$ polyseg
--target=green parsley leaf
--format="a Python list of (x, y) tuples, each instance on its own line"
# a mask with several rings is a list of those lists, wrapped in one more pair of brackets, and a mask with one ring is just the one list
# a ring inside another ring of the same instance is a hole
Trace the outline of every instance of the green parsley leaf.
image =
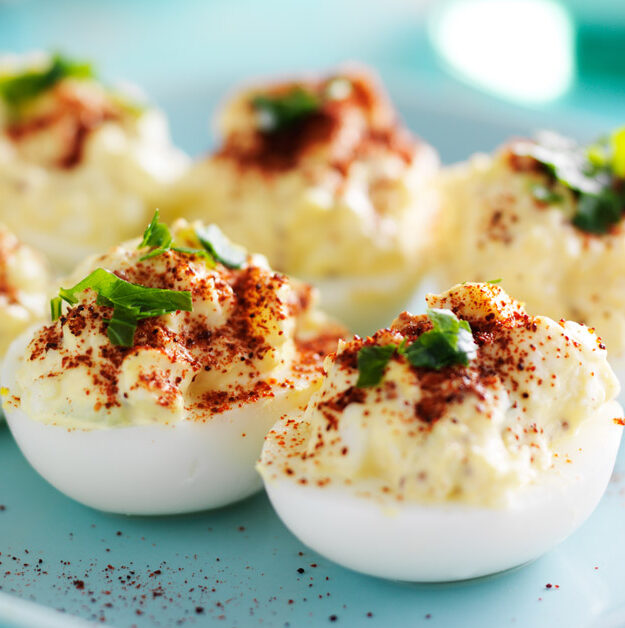
[(534, 198), (538, 201), (545, 204), (555, 204), (563, 202), (563, 196), (555, 191), (549, 187), (545, 185), (540, 184), (536, 184), (531, 186), (531, 192)]
[(134, 342), (134, 336), (138, 321), (136, 309), (118, 305), (114, 307), (113, 315), (111, 319), (105, 319), (108, 324), (107, 334), (113, 345), (131, 347)]
[(595, 194), (601, 191), (603, 187), (603, 182), (597, 178), (597, 173), (590, 162), (585, 149), (566, 139), (550, 134), (543, 134), (536, 143), (528, 143), (517, 147), (515, 151), (518, 155), (531, 157), (541, 164), (547, 172), (563, 185), (577, 192)]
[(195, 230), (195, 235), (199, 244), (204, 248), (198, 249), (174, 245), (171, 233), (167, 225), (160, 222), (159, 210), (156, 210), (152, 220), (144, 232), (142, 241), (137, 248), (152, 247), (151, 251), (141, 257), (140, 261), (155, 257), (169, 250), (190, 255), (200, 256), (214, 263), (218, 262), (229, 268), (234, 269), (240, 268), (245, 262), (247, 255), (243, 249), (232, 244), (215, 224)]
[(381, 382), (386, 366), (397, 349), (397, 346), (393, 344), (382, 346), (366, 346), (361, 348), (358, 353), (357, 360), (359, 374), (356, 386), (361, 388), (375, 386)]
[(154, 249), (140, 258), (140, 261), (159, 255), (170, 248), (172, 243), (172, 237), (169, 229), (167, 225), (159, 221), (160, 217), (159, 209), (156, 209), (153, 217), (150, 223), (144, 232), (142, 241), (137, 248), (150, 247)]
[(204, 258), (209, 261), (214, 267), (215, 261), (208, 251), (204, 249), (197, 249), (188, 247), (174, 246), (170, 246), (171, 250), (181, 253), (195, 256)]
[(295, 86), (290, 91), (280, 95), (257, 95), (252, 100), (252, 104), (258, 115), (258, 123), (261, 130), (267, 132), (272, 132), (280, 130), (319, 110), (321, 102), (318, 96), (312, 92), (300, 86)]
[(96, 304), (114, 308), (112, 319), (107, 319), (108, 325), (107, 334), (113, 345), (132, 346), (135, 331), (138, 321), (147, 318), (155, 317), (180, 310), (185, 311), (192, 311), (191, 291), (179, 291), (151, 288), (125, 281), (109, 271), (99, 267), (72, 288), (60, 288), (58, 297), (52, 300), (51, 305), (54, 320), (60, 316), (61, 310), (59, 298), (73, 305), (78, 302), (77, 294), (87, 289), (92, 289), (98, 294)]
[[(433, 325), (433, 331), (440, 332), (444, 334), (455, 333), (458, 329), (460, 322), (455, 315), (449, 310), (432, 308), (428, 308), (427, 313), (428, 317)], [(461, 321), (465, 323), (467, 321)]]
[(51, 58), (50, 66), (41, 70), (28, 70), (20, 74), (14, 75), (0, 76), (0, 97), (10, 106), (17, 109), (53, 87), (64, 78), (78, 78), (82, 79), (94, 77), (94, 73), (90, 64), (76, 62), (57, 54)]
[(486, 283), (494, 285), (501, 283), (502, 279), (503, 278), (496, 278), (498, 279), (488, 280)]
[(573, 218), (573, 224), (580, 229), (589, 233), (602, 234), (607, 233), (612, 225), (620, 221), (625, 204), (625, 199), (621, 199), (612, 189), (606, 189), (601, 193), (596, 195), (586, 194), (581, 195), (578, 201), (577, 212)]
[(62, 312), (62, 298), (58, 296), (51, 299), (50, 305), (51, 311), (51, 317), (52, 321), (56, 321), (61, 316)]
[(97, 292), (100, 299), (107, 299), (108, 303), (100, 301), (100, 304), (119, 305), (138, 308), (143, 318), (151, 317), (178, 310), (191, 311), (191, 297), (189, 291), (179, 291), (150, 288), (141, 285), (128, 282), (118, 277), (114, 273), (99, 267), (91, 273), (87, 277), (71, 288), (60, 288), (59, 295), (62, 299), (73, 305), (78, 302), (76, 295), (87, 289), (92, 289)]
[[(550, 134), (540, 137), (536, 143), (524, 145), (515, 148), (515, 154), (534, 158), (556, 182), (572, 191), (577, 198), (577, 210), (571, 221), (579, 229), (590, 233), (601, 234), (607, 233), (613, 225), (621, 221), (625, 207), (625, 187), (622, 180), (625, 175), (625, 128), (613, 132), (609, 138), (604, 138), (588, 147), (582, 147), (568, 140)], [(539, 186), (533, 188), (532, 193), (540, 201), (550, 203), (559, 202), (548, 186)]]
[(433, 329), (422, 334), (405, 350), (404, 355), (413, 366), (431, 368), (437, 370), (455, 364), (468, 365), (469, 361), (476, 357), (477, 347), (472, 336), (470, 326), (467, 321), (460, 320), (449, 310), (429, 308), (427, 313), (430, 320), (433, 324)]
[(238, 269), (245, 263), (247, 256), (245, 250), (232, 244), (217, 225), (212, 224), (195, 231), (197, 238), (206, 251), (218, 262), (231, 269)]
[(141, 248), (147, 246), (151, 247), (166, 248), (172, 243), (172, 236), (166, 224), (160, 222), (160, 213), (157, 208), (150, 223), (143, 233), (143, 238), (138, 248)]
[(382, 379), (387, 365), (395, 353), (404, 356), (413, 366), (439, 370), (445, 367), (457, 364), (466, 365), (477, 356), (477, 346), (473, 339), (469, 322), (458, 319), (451, 310), (429, 308), (427, 312), (428, 317), (433, 325), (433, 329), (422, 334), (414, 342), (407, 346), (405, 340), (398, 346), (392, 343), (382, 346), (365, 346), (358, 351), (357, 362), (359, 374), (356, 387), (369, 387), (378, 385)]

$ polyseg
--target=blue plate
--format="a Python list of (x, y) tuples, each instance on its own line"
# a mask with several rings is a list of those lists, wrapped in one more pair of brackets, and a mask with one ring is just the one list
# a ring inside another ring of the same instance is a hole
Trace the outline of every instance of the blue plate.
[[(625, 594), (622, 583), (625, 548), (625, 453), (621, 456), (607, 494), (588, 522), (574, 535), (542, 559), (520, 569), (486, 579), (458, 584), (419, 586), (373, 579), (342, 569), (305, 548), (284, 528), (263, 493), (229, 508), (184, 517), (130, 518), (97, 513), (68, 499), (44, 482), (24, 460), (5, 425), (0, 424), (0, 625), (8, 627), (69, 627), (95, 622), (116, 626), (336, 626), (459, 626), (469, 627), (530, 626), (625, 626)], [(0, 43), (14, 49), (58, 45), (82, 49), (118, 74), (140, 79), (171, 116), (175, 139), (194, 154), (209, 146), (204, 133), (211, 109), (236, 79), (253, 72), (321, 66), (354, 56), (377, 62), (408, 125), (439, 148), (445, 162), (460, 159), (477, 150), (489, 150), (509, 136), (548, 126), (586, 138), (615, 122), (584, 115), (582, 121), (555, 108), (539, 115), (491, 101), (468, 89), (446, 83), (429, 67), (419, 74), (398, 71), (393, 47), (423, 59), (401, 22), (395, 25), (399, 37), (388, 37), (389, 51), (383, 52), (381, 41), (369, 39), (370, 29), (353, 30), (345, 45), (337, 45), (357, 4), (325, 2), (308, 11), (303, 36), (311, 41), (321, 33), (335, 42), (322, 48), (302, 43), (292, 60), (289, 56), (299, 36), (275, 40), (269, 21), (234, 40), (218, 19), (228, 17), (237, 24), (250, 10), (260, 20), (266, 3), (185, 2), (203, 19), (179, 21), (179, 3), (106, 3), (71, 3), (66, 0), (58, 3), (34, 2), (12, 4), (0, 9)], [(385, 19), (392, 8), (385, 3), (370, 13), (372, 21)], [(174, 66), (183, 70), (174, 84), (163, 79), (162, 64), (170, 75)], [(260, 57), (249, 52), (250, 38), (255, 38)], [(170, 20), (182, 25), (171, 40)], [(268, 5), (286, 10), (286, 3), (273, 0)], [(227, 49), (227, 61), (215, 53)], [(185, 48), (187, 32), (194, 47)], [(121, 23), (117, 40), (111, 39)]]
[[(622, 587), (622, 567), (625, 563), (625, 454), (619, 462), (607, 494), (589, 521), (574, 535), (542, 559), (520, 569), (483, 580), (451, 585), (420, 586), (377, 580), (344, 570), (308, 550), (285, 529), (263, 493), (232, 507), (196, 515), (164, 518), (130, 518), (98, 513), (69, 500), (42, 480), (24, 460), (4, 423), (0, 427), (0, 626), (53, 627), (84, 625), (81, 620), (119, 626), (223, 625), (228, 626), (306, 626), (310, 625), (373, 626), (406, 625), (479, 627), (512, 625), (527, 626), (625, 626), (625, 594)], [(510, 133), (527, 131), (527, 122), (486, 119), (401, 99), (401, 88), (395, 89), (401, 109), (414, 128), (420, 129), (449, 156), (502, 142)], [(197, 110), (195, 119), (184, 123), (199, 125), (206, 112)]]
[[(622, 588), (622, 567), (625, 563), (625, 453), (621, 458), (608, 492), (595, 513), (577, 533), (545, 557), (518, 570), (482, 580), (458, 584), (421, 586), (378, 580), (344, 570), (307, 549), (286, 530), (262, 493), (237, 505), (216, 511), (188, 516), (161, 518), (128, 518), (95, 512), (66, 498), (41, 479), (24, 460), (5, 425), (0, 425), (0, 575), (0, 625), (55, 628), (93, 622), (119, 626), (225, 625), (230, 626), (302, 626), (315, 625), (372, 626), (405, 625), (482, 627), (487, 626), (625, 626), (625, 594)], [(528, 132), (533, 120), (506, 117), (493, 112), (488, 120), (469, 105), (463, 112), (432, 104), (433, 95), (415, 102), (398, 82), (390, 85), (408, 122), (438, 146), (448, 158), (497, 144), (513, 133)], [(207, 111), (198, 107), (194, 117), (179, 123), (179, 129), (201, 125)]]
[(99, 513), (75, 503), (52, 488), (31, 469), (4, 426), (0, 428), (0, 524), (1, 562), (0, 626), (67, 627), (84, 625), (81, 621), (74, 624), (68, 615), (116, 626), (224, 625), (229, 626), (306, 626), (329, 625), (354, 626), (506, 626), (625, 626), (625, 597), (622, 586), (622, 566), (625, 562), (625, 456), (621, 456), (611, 483), (597, 511), (579, 531), (546, 556), (520, 569), (481, 580), (445, 585), (412, 585), (374, 579), (344, 570), (307, 549), (284, 528), (263, 493), (226, 509), (187, 516), (160, 518), (123, 517)]

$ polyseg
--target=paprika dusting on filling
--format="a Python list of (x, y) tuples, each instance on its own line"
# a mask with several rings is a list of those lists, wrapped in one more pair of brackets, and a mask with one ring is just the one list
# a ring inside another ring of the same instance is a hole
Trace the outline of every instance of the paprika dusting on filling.
[[(432, 230), (438, 209), (438, 196), (432, 180), (440, 165), (435, 150), (406, 129), (373, 71), (353, 67), (340, 68), (329, 76), (304, 76), (281, 82), (263, 82), (243, 88), (225, 103), (217, 117), (220, 139), (216, 151), (195, 163), (181, 182), (178, 194), (168, 210), (172, 215), (213, 219), (228, 235), (250, 249), (265, 254), (274, 268), (295, 276), (314, 279), (321, 291), (324, 303), (330, 311), (353, 326), (372, 329), (380, 323), (367, 324), (365, 319), (389, 320), (387, 316), (376, 316), (376, 312), (410, 291), (425, 267), (422, 256), (432, 243)], [(332, 290), (335, 280), (348, 279), (345, 289)]]
[(121, 121), (123, 114), (120, 108), (100, 90), (89, 91), (77, 89), (76, 85), (60, 83), (47, 94), (40, 108), (24, 116), (18, 116), (8, 124), (5, 130), (6, 135), (18, 148), (31, 141), (36, 143), (41, 134), (52, 134), (58, 143), (55, 154), (49, 156), (52, 165), (62, 169), (72, 169), (79, 165), (83, 158), (87, 141), (91, 133), (107, 122)]
[[(329, 166), (344, 177), (353, 162), (377, 153), (390, 152), (397, 155), (408, 165), (413, 159), (417, 142), (399, 122), (390, 104), (369, 75), (347, 72), (334, 77), (273, 85), (262, 91), (245, 93), (242, 106), (244, 117), (252, 124), (225, 129), (224, 143), (215, 156), (233, 162), (243, 170), (253, 169), (269, 175), (299, 168), (308, 158), (314, 159), (315, 151), (327, 151)], [(283, 125), (267, 129), (257, 123), (258, 111), (254, 104), (255, 96), (279, 101), (294, 90), (302, 90), (318, 104)], [(344, 81), (344, 88), (338, 98), (331, 95), (332, 84), (337, 81)]]
[(219, 263), (214, 266), (201, 257), (170, 249), (150, 259), (140, 260), (141, 254), (135, 247), (124, 245), (94, 261), (95, 266), (108, 267), (121, 279), (141, 286), (169, 290), (190, 290), (194, 310), (138, 320), (132, 347), (113, 345), (107, 337), (107, 328), (114, 308), (96, 304), (96, 294), (90, 289), (78, 294), (80, 303), (66, 309), (57, 321), (40, 329), (29, 345), (21, 376), (40, 381), (51, 380), (69, 393), (72, 389), (71, 404), (82, 408), (91, 416), (104, 415), (96, 421), (120, 421), (130, 406), (143, 403), (147, 394), (152, 400), (151, 411), (166, 424), (187, 415), (198, 421), (208, 420), (212, 415), (274, 396), (280, 390), (298, 390), (304, 381), (309, 385), (321, 377), (323, 357), (333, 349), (345, 330), (323, 318), (314, 308), (314, 296), (310, 287), (270, 270), (263, 261), (250, 257), (241, 268), (231, 269)]
[[(337, 483), (358, 486), (363, 494), (421, 501), (454, 501), (495, 505), (509, 489), (523, 485), (541, 470), (550, 469), (556, 458), (554, 443), (575, 432), (579, 425), (616, 394), (619, 386), (606, 360), (606, 349), (593, 331), (575, 323), (528, 315), (522, 304), (509, 297), (499, 285), (470, 283), (455, 286), (442, 295), (427, 295), (428, 312), (449, 312), (469, 328), (476, 351), (451, 364), (436, 361), (442, 342), (419, 345), (430, 351), (430, 362), (417, 362), (410, 350), (438, 328), (429, 315), (400, 314), (391, 326), (368, 337), (339, 342), (338, 350), (327, 357), (321, 390), (313, 395), (300, 421), (286, 416), (270, 433), (259, 468), (266, 478), (284, 475), (322, 487)], [(361, 381), (362, 370), (371, 366), (370, 360), (383, 360), (379, 379)], [(388, 348), (386, 352), (372, 352), (375, 348)]]

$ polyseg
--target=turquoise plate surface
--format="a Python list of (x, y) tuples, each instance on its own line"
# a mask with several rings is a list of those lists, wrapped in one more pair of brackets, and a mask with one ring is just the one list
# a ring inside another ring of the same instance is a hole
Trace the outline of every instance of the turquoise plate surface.
[[(0, 423), (0, 626), (37, 628), (82, 626), (92, 622), (120, 627), (191, 626), (455, 626), (472, 627), (529, 626), (616, 627), (625, 625), (625, 590), (622, 585), (625, 556), (625, 453), (621, 457), (607, 492), (595, 514), (574, 535), (540, 560), (517, 570), (482, 580), (446, 585), (424, 586), (378, 580), (344, 570), (304, 547), (280, 522), (263, 493), (226, 509), (187, 516), (160, 518), (130, 518), (99, 513), (73, 502), (49, 486), (24, 460), (5, 425)], [(475, 150), (489, 150), (509, 136), (547, 125), (586, 139), (616, 122), (597, 110), (592, 115), (554, 106), (538, 113), (502, 104), (445, 79), (424, 45), (416, 14), (399, 12), (406, 3), (373, 3), (363, 12), (359, 2), (290, 3), (284, 0), (200, 2), (196, 0), (98, 3), (27, 1), (0, 4), (0, 49), (19, 51), (37, 47), (61, 48), (96, 59), (108, 76), (126, 76), (142, 84), (171, 117), (174, 137), (181, 146), (196, 154), (209, 145), (207, 123), (210, 111), (236, 81), (253, 74), (326, 66), (355, 56), (378, 66), (409, 126), (437, 147), (446, 162), (462, 159)]]
[(0, 479), (0, 589), (0, 625), (7, 627), (66, 627), (85, 625), (71, 620), (68, 613), (83, 620), (117, 626), (325, 626), (457, 626), (608, 627), (625, 626), (625, 610), (622, 577), (625, 560), (625, 456), (621, 456), (612, 481), (598, 509), (581, 529), (546, 556), (520, 569), (480, 580), (444, 585), (417, 585), (379, 580), (344, 570), (306, 548), (285, 529), (263, 493), (231, 507), (195, 515), (161, 518), (125, 517), (99, 513), (71, 501), (42, 480), (23, 458), (5, 425), (0, 428), (0, 457), (3, 469)]

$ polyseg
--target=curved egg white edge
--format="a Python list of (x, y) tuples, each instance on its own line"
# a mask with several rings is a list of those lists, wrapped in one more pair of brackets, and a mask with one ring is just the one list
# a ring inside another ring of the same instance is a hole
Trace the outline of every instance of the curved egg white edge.
[[(365, 337), (381, 328), (388, 327), (399, 313), (416, 303), (416, 295), (425, 294), (421, 288), (422, 280), (411, 270), (404, 273), (393, 272), (369, 277), (312, 278), (304, 279), (316, 287), (320, 295), (319, 307), (329, 315), (344, 323), (350, 330)], [(418, 309), (424, 309), (423, 305)]]
[[(301, 485), (285, 476), (273, 477), (271, 467), (261, 468), (267, 492), (276, 511), (287, 527), (306, 545), (330, 560), (356, 571), (383, 578), (419, 582), (442, 582), (468, 579), (504, 571), (537, 558), (567, 537), (584, 522), (596, 507), (605, 490), (613, 469), (621, 438), (622, 428), (614, 423), (613, 418), (623, 416), (623, 410), (617, 402), (609, 402), (602, 407), (596, 416), (582, 424), (577, 433), (561, 447), (562, 454), (554, 469), (544, 473), (543, 482), (527, 485), (515, 493), (508, 507), (495, 509), (456, 504), (426, 505), (396, 502), (383, 504), (354, 494), (354, 487)], [(276, 451), (271, 441), (266, 441), (261, 460), (272, 459)], [(565, 453), (570, 457), (571, 463), (567, 463)]]
[[(176, 514), (220, 507), (247, 497), (261, 488), (262, 483), (254, 468), (261, 449), (264, 437), (278, 416), (293, 409), (289, 391), (279, 390), (275, 397), (260, 400), (252, 405), (235, 408), (211, 417), (207, 422), (181, 421), (171, 425), (134, 426), (87, 430), (71, 430), (30, 419), (20, 408), (4, 403), (4, 410), (10, 430), (25, 457), (39, 474), (61, 492), (81, 503), (100, 510), (126, 514), (153, 515)], [(16, 366), (32, 336), (32, 328), (12, 342), (2, 366), (1, 384), (14, 394)]]

